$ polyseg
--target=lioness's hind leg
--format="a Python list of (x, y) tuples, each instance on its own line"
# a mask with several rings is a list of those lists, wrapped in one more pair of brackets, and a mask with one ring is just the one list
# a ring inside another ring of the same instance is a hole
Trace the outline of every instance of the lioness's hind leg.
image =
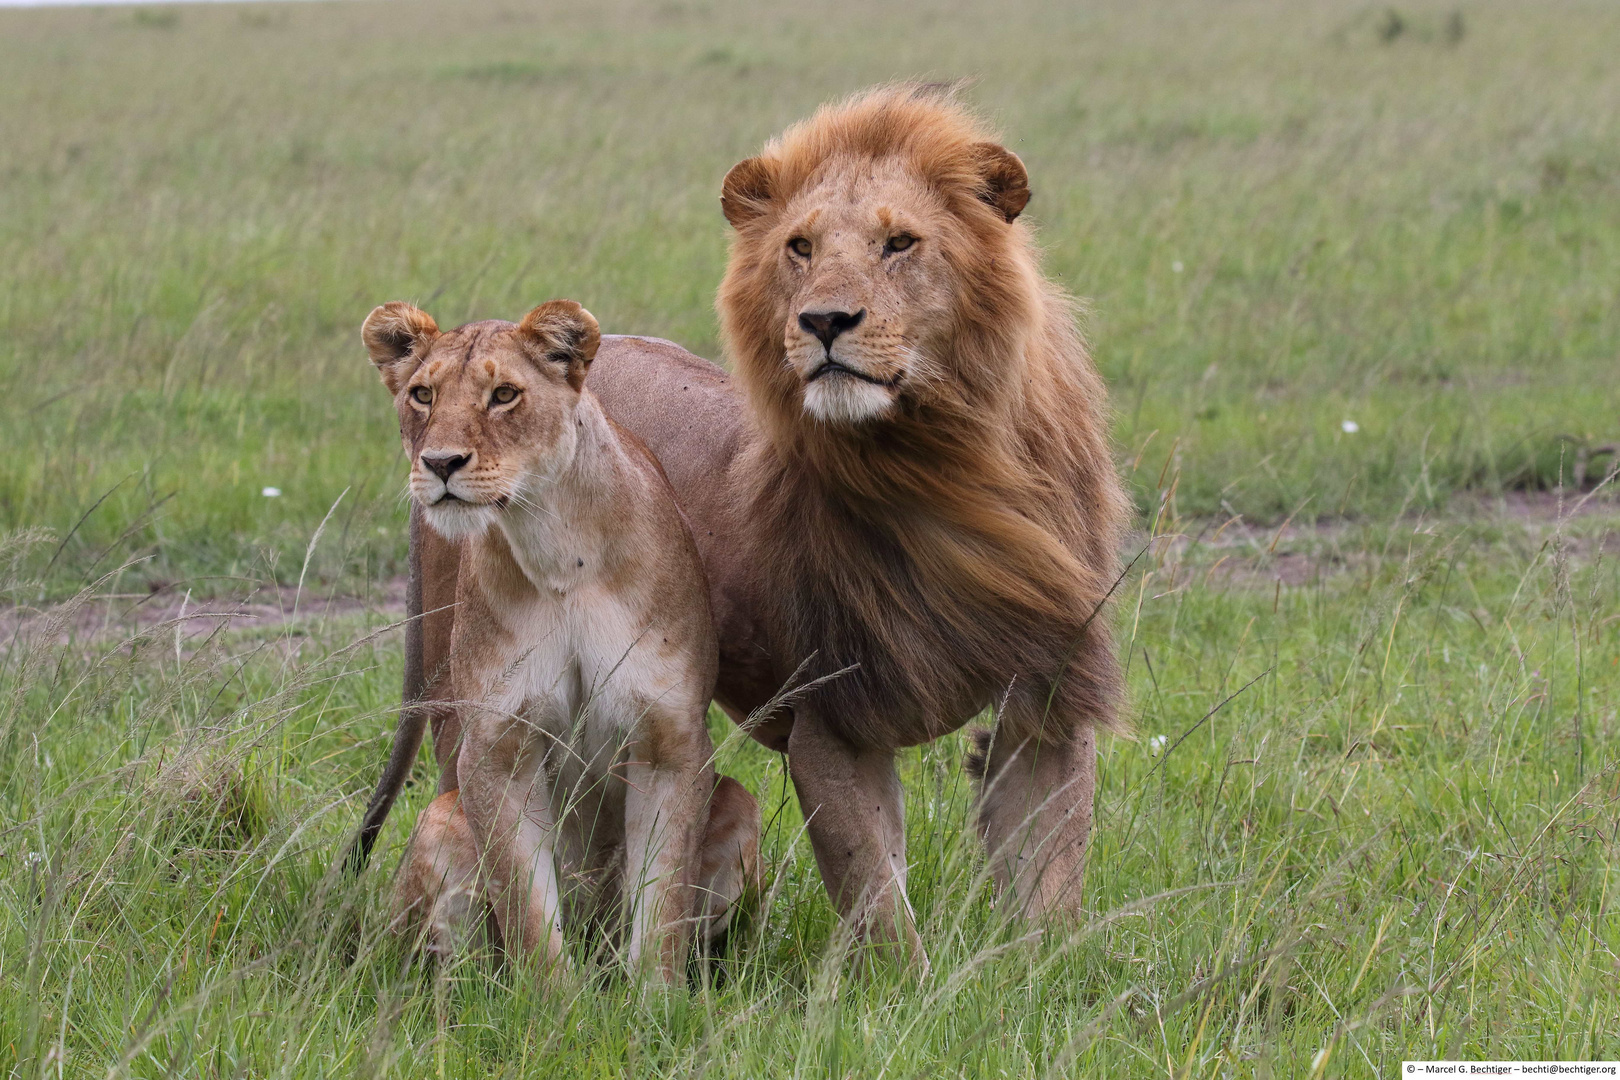
[(699, 862), (697, 911), (701, 941), (712, 945), (723, 940), (732, 923), (733, 911), (744, 893), (751, 889), (757, 892), (760, 886), (759, 848), (761, 817), (757, 802), (744, 786), (732, 778), (723, 775), (717, 777), (709, 805)]
[(391, 926), (415, 939), (420, 936), (423, 949), (435, 957), (446, 958), (460, 951), (480, 926), (493, 926), (477, 879), (478, 855), (468, 823), (459, 803), (459, 791), (453, 790), (437, 797), (421, 814), (394, 884)]

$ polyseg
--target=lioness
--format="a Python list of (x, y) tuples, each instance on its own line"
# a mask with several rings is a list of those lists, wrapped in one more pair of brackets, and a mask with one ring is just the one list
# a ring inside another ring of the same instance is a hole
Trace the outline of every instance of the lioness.
[(378, 306), (364, 322), (363, 340), (395, 402), (411, 463), (410, 495), (432, 533), (459, 547), (460, 563), (448, 665), (461, 739), (454, 790), (441, 795), (424, 813), (398, 881), (397, 906), (408, 920), (426, 919), (431, 948), (447, 950), (486, 901), (507, 952), (555, 963), (563, 958), (563, 914), (600, 918), (625, 905), (627, 962), (669, 983), (682, 978), (692, 926), (720, 927), (757, 864), (758, 808), (740, 785), (716, 776), (705, 718), (716, 674), (716, 643), (703, 569), (667, 482), (651, 453), (607, 418), (583, 381), (601, 340), (596, 320), (576, 303), (559, 300), (537, 306), (518, 324), (484, 321), (441, 334), (429, 315), (402, 302)]
[[(727, 173), (720, 204), (735, 233), (717, 308), (735, 377), (665, 341), (607, 338), (588, 381), (611, 415), (641, 438), (662, 462), (705, 562), (719, 635), (718, 701), (739, 722), (769, 701), (787, 679), (834, 675), (754, 722), (754, 738), (786, 753), (824, 881), (839, 911), (872, 938), (920, 949), (905, 894), (904, 818), (894, 752), (953, 731), (995, 704), (995, 727), (975, 761), (981, 780), (978, 821), (996, 881), (1029, 916), (1078, 912), (1093, 796), (1096, 729), (1116, 725), (1120, 680), (1103, 605), (1118, 577), (1117, 547), (1129, 509), (1110, 456), (1104, 391), (1076, 325), (1073, 301), (1043, 277), (1031, 235), (1019, 218), (1031, 195), (1025, 166), (944, 90), (906, 85), (880, 88), (821, 111)], [(406, 678), (407, 700), (428, 700), (451, 614), (440, 609), (458, 574), (455, 547), (423, 532), (413, 538), (414, 611), (427, 611)], [(424, 709), (411, 714), (416, 729), (433, 718), (436, 746), (454, 747), (453, 724)], [(392, 796), (380, 785), (365, 826), (374, 836)]]

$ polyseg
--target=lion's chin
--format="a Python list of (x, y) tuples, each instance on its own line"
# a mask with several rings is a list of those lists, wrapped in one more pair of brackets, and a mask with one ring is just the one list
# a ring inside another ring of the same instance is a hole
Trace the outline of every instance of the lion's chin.
[(480, 535), (495, 524), (498, 518), (498, 508), (491, 504), (473, 504), (454, 499), (444, 499), (431, 505), (423, 505), (423, 518), (429, 527), (446, 540), (453, 542)]
[(833, 374), (824, 376), (807, 384), (804, 392), (804, 412), (825, 423), (836, 424), (857, 424), (881, 417), (893, 407), (893, 391), (887, 387), (846, 375)]

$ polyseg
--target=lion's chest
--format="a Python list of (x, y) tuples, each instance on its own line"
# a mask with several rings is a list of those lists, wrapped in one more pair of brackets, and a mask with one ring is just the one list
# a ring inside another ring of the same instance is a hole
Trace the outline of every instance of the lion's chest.
[(805, 701), (853, 741), (902, 746), (930, 741), (968, 722), (1017, 681), (1031, 678), (1021, 646), (1030, 639), (1003, 607), (987, 604), (943, 571), (959, 550), (970, 547), (945, 526), (911, 510), (907, 537), (830, 503), (816, 508), (818, 515), (802, 509), (797, 512), (812, 519), (820, 543), (814, 550), (794, 549), (775, 564), (775, 589), (787, 601), (777, 625), (778, 670), (826, 680)]

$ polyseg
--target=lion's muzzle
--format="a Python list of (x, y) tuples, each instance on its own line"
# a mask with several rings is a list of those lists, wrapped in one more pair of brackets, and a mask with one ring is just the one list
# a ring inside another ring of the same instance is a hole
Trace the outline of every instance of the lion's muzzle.
[(805, 378), (806, 383), (812, 383), (826, 376), (834, 375), (851, 377), (881, 387), (892, 388), (898, 384), (900, 378), (898, 374), (888, 379), (882, 379), (855, 368), (829, 356)]
[(798, 317), (798, 322), (801, 329), (820, 340), (824, 348), (830, 353), (834, 340), (842, 334), (859, 326), (866, 314), (866, 309), (862, 309), (853, 313), (835, 310), (829, 311), (804, 310)]

